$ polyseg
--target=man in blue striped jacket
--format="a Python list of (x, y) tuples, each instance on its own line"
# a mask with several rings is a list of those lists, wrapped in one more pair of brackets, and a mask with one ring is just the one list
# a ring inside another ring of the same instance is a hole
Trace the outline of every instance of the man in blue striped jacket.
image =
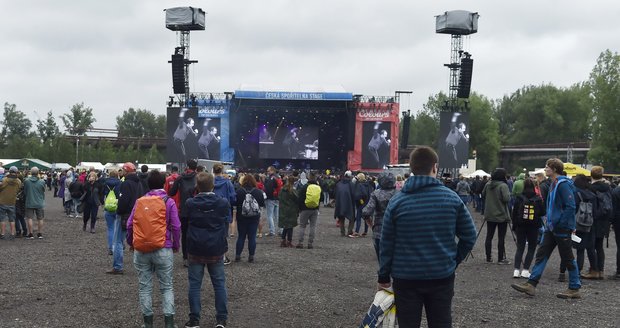
[(400, 192), (391, 199), (384, 216), (380, 250), (380, 268), (378, 272), (379, 288), (390, 288), (392, 278), (399, 328), (420, 327), (423, 306), (426, 307), (428, 327), (452, 327), (451, 306), (454, 290), (455, 269), (475, 245), (476, 231), (471, 215), (459, 196), (435, 177), (438, 171), (438, 157), (435, 151), (428, 147), (420, 147), (411, 152), (410, 165), (413, 176), (408, 178)]

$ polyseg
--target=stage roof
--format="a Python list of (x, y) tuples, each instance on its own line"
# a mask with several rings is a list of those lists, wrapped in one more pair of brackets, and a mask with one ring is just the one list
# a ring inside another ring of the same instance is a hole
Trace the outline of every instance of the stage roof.
[(347, 92), (341, 85), (317, 86), (306, 85), (292, 86), (284, 86), (262, 85), (242, 84), (239, 89), (235, 91), (235, 98), (240, 99), (253, 99), (276, 100), (297, 100), (320, 101), (351, 101), (353, 97), (352, 93)]

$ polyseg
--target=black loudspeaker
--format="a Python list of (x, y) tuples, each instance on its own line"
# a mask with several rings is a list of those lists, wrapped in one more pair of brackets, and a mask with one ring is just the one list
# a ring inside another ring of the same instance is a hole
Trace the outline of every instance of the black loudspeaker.
[(461, 60), (459, 80), (457, 95), (457, 98), (469, 98), (471, 85), (473, 66), (473, 59), (469, 58), (462, 58)]
[(174, 54), (171, 59), (172, 67), (172, 74), (173, 88), (174, 94), (182, 94), (186, 93), (185, 82), (184, 56), (180, 54)]

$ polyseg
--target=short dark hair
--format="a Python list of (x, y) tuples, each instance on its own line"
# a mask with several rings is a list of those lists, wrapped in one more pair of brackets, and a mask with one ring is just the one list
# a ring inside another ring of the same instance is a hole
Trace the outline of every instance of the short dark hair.
[(546, 161), (546, 166), (552, 169), (555, 173), (559, 175), (563, 175), (564, 169), (564, 165), (562, 161), (560, 159), (556, 158), (551, 158)]
[(190, 159), (188, 160), (187, 161), (187, 167), (192, 170), (194, 170), (196, 169), (198, 164), (196, 160), (194, 159)]
[(179, 168), (177, 166), (173, 165), (171, 168), (171, 172), (178, 172)]
[(197, 188), (199, 192), (209, 192), (213, 190), (214, 186), (214, 178), (213, 174), (204, 172), (202, 172), (198, 174), (196, 178), (196, 182)]
[(165, 181), (165, 175), (158, 171), (159, 170), (154, 170), (149, 173), (149, 174), (147, 178), (147, 182), (149, 189), (153, 190), (154, 189), (161, 189), (164, 187)]
[(589, 188), (590, 182), (588, 177), (587, 177), (583, 174), (577, 174), (575, 177), (574, 181), (574, 185), (578, 188), (583, 190), (587, 190), (591, 188)]
[(149, 169), (147, 165), (142, 165), (141, 168), (141, 172), (144, 173), (148, 172), (148, 168)]
[(528, 178), (524, 180), (524, 186), (522, 194), (523, 193), (535, 193), (535, 187), (534, 182), (530, 179)]
[(425, 175), (429, 174), (432, 170), (434, 165), (438, 163), (438, 156), (436, 152), (431, 148), (426, 146), (422, 146), (415, 149), (411, 152), (410, 157), (410, 166), (411, 170), (414, 175)]

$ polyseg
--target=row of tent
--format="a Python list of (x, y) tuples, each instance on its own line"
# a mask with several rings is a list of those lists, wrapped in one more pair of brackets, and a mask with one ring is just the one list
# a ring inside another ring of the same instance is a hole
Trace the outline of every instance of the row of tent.
[[(567, 174), (567, 176), (572, 177), (579, 174), (582, 174), (586, 176), (590, 176), (590, 171), (582, 167), (572, 163), (564, 163), (564, 169)], [(472, 173), (465, 176), (467, 178), (474, 178), (477, 176), (481, 177), (487, 176), (485, 177), (490, 177), (491, 175), (483, 170), (477, 170)], [(528, 172), (529, 176), (533, 177), (538, 174), (544, 174), (544, 168), (540, 168), (535, 170)]]
[[(58, 171), (67, 170), (73, 166), (67, 163), (49, 163), (38, 159), (26, 158), (21, 159), (0, 159), (0, 164), (3, 168), (8, 169), (12, 166), (16, 166), (19, 170), (36, 167), (43, 171), (51, 170)], [(99, 171), (107, 171), (121, 168), (124, 163), (109, 163), (103, 164), (99, 162), (81, 162), (74, 168), (77, 170), (88, 170), (92, 168)], [(160, 171), (166, 171), (166, 164), (144, 164), (148, 166), (150, 171), (156, 169)], [(137, 170), (142, 164), (138, 164)]]

